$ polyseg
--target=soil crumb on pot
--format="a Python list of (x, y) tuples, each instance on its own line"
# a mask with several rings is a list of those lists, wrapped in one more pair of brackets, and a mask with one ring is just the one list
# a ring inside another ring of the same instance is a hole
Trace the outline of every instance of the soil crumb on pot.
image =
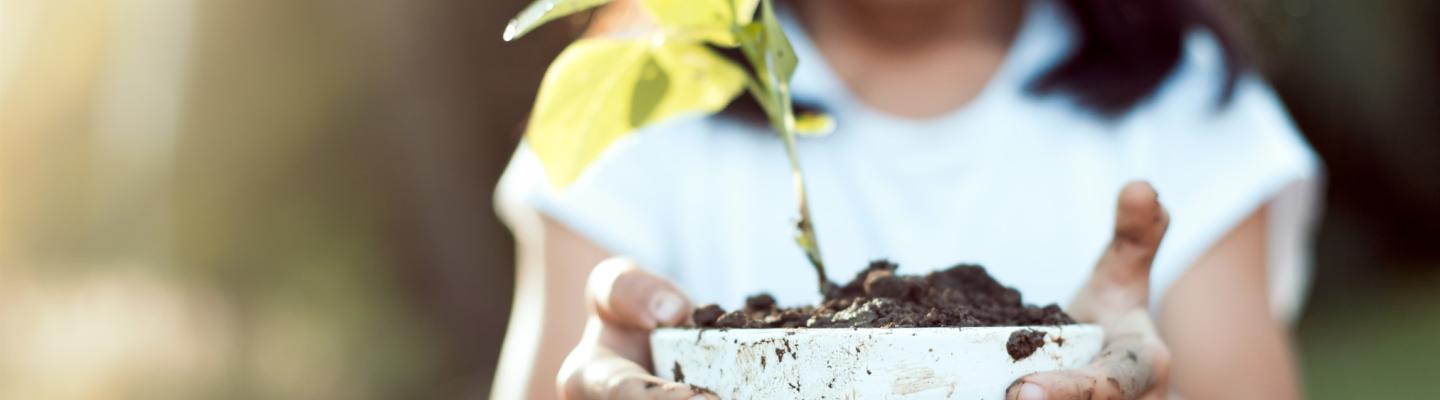
[(897, 264), (886, 261), (876, 261), (846, 284), (831, 292), (821, 305), (789, 308), (776, 307), (774, 298), (765, 293), (748, 298), (744, 309), (727, 312), (713, 304), (697, 308), (693, 317), (697, 326), (704, 328), (859, 328), (958, 327), (1049, 325), (1074, 324), (1074, 320), (1054, 304), (1041, 307), (1022, 304), (1020, 292), (997, 283), (981, 266), (963, 264), (921, 276), (896, 275)]
[(1039, 348), (1044, 345), (1045, 333), (1040, 331), (1025, 329), (1013, 331), (1007, 342), (1006, 348), (1008, 353), (1014, 361), (1019, 361), (1029, 357)]
[(716, 396), (716, 393), (712, 390), (706, 387), (694, 385), (690, 385), (692, 394), (699, 396), (707, 395), (710, 397)]

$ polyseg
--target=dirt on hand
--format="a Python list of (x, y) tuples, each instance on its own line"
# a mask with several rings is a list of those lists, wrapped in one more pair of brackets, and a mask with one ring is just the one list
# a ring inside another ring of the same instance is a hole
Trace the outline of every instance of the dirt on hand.
[(1023, 304), (1020, 293), (1014, 289), (999, 284), (978, 265), (963, 264), (921, 276), (896, 275), (897, 264), (877, 260), (847, 284), (832, 291), (820, 305), (789, 308), (777, 307), (773, 296), (762, 294), (750, 297), (744, 309), (727, 312), (713, 304), (696, 309), (693, 316), (697, 326), (703, 328), (867, 328), (956, 327), (1054, 325), (1074, 324), (1074, 320), (1054, 304), (1041, 307)]

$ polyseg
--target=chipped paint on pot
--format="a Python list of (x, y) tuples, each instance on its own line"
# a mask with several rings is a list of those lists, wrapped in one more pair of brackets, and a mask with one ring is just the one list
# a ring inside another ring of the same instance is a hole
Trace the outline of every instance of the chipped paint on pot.
[[(726, 399), (1001, 399), (1006, 388), (1017, 378), (1035, 372), (1078, 367), (1090, 361), (1102, 347), (1103, 331), (1094, 325), (1022, 327), (807, 329), (659, 329), (650, 337), (656, 375), (709, 389)], [(1024, 328), (1045, 332), (1045, 343), (1030, 356), (1014, 361), (1005, 348), (1011, 333)]]

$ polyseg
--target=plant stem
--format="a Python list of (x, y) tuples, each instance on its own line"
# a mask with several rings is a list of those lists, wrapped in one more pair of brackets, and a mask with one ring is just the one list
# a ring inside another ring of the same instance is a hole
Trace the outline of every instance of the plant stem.
[(820, 294), (825, 298), (829, 298), (836, 286), (828, 279), (820, 252), (819, 245), (810, 213), (805, 182), (796, 147), (795, 117), (790, 98), (788, 84), (782, 83), (779, 88), (780, 94), (779, 99), (781, 103), (779, 109), (782, 114), (778, 120), (772, 119), (776, 124), (775, 128), (782, 137), (791, 169), (794, 189), (799, 206), (799, 215), (796, 225), (795, 241), (803, 249), (817, 276)]

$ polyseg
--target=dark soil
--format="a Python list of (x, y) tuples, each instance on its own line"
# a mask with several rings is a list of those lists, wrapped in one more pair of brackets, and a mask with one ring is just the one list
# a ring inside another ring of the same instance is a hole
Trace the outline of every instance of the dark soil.
[(923, 276), (895, 275), (898, 265), (885, 261), (875, 261), (850, 282), (831, 291), (821, 305), (790, 308), (778, 308), (772, 296), (763, 294), (750, 297), (744, 309), (727, 312), (712, 304), (698, 308), (693, 315), (697, 326), (703, 328), (872, 328), (1017, 326), (1074, 324), (1074, 320), (1054, 304), (1041, 307), (1022, 304), (1020, 292), (998, 283), (979, 266), (963, 264)]

